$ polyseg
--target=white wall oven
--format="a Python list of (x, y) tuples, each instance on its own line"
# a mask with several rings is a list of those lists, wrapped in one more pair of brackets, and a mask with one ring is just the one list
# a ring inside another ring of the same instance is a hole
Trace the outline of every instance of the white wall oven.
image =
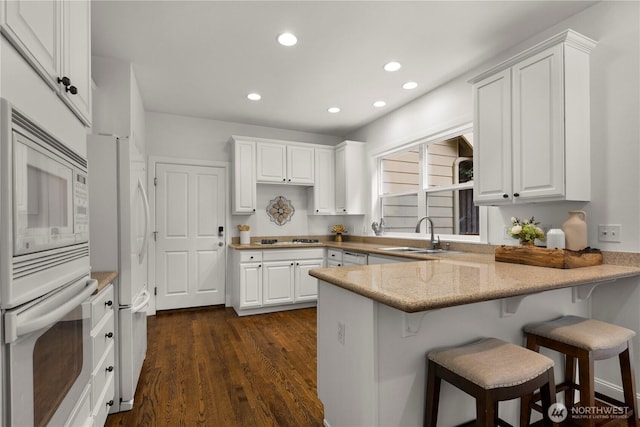
[(43, 297), (6, 312), (4, 316), (6, 392), (5, 425), (16, 426), (63, 426), (71, 418), (77, 405), (88, 393), (91, 370), (91, 336), (90, 302), (85, 302), (97, 287), (98, 281), (85, 277)]
[(85, 302), (97, 287), (97, 281), (90, 279), (88, 228), (87, 160), (43, 129), (5, 99), (0, 99), (0, 237), (0, 306), (2, 342), (1, 351), (3, 381), (1, 425), (20, 426), (64, 425), (71, 419), (90, 419), (90, 413), (78, 416), (79, 408), (89, 408), (88, 401), (92, 360), (90, 308)]
[(0, 191), (1, 202), (0, 225), (2, 235), (0, 269), (2, 273), (1, 300), (3, 308), (14, 307), (34, 299), (86, 273), (89, 267), (87, 160), (50, 135), (3, 98), (0, 107), (2, 112), (1, 123), (2, 140), (0, 173), (2, 173)]

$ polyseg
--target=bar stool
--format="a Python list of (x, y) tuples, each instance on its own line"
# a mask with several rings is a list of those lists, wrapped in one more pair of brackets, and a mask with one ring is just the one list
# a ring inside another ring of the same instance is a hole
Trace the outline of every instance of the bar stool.
[[(564, 316), (556, 320), (524, 326), (528, 348), (537, 352), (541, 346), (565, 354), (565, 379), (557, 388), (558, 392), (565, 391), (565, 405), (570, 409), (574, 404), (574, 390), (580, 391), (580, 406), (587, 408), (595, 407), (595, 399), (620, 407), (627, 406), (628, 426), (637, 426), (638, 411), (636, 397), (635, 375), (632, 359), (632, 339), (635, 335), (634, 331), (615, 325), (601, 321), (574, 316)], [(608, 359), (617, 355), (619, 359), (624, 396), (624, 403), (594, 391), (594, 361)], [(532, 402), (537, 399), (529, 395), (522, 401), (530, 414)], [(595, 423), (594, 417), (587, 417), (584, 424), (592, 427)], [(576, 384), (576, 359), (579, 370), (579, 384)]]
[[(430, 427), (436, 427), (441, 380), (443, 379), (476, 399), (476, 426), (511, 426), (498, 417), (498, 402), (517, 398), (540, 389), (544, 407), (548, 408), (555, 400), (555, 387), (553, 369), (554, 362), (547, 357), (519, 346), (493, 338), (485, 338), (467, 345), (430, 352), (428, 356), (426, 402), (424, 425)], [(545, 426), (555, 425), (545, 415)], [(528, 420), (521, 426), (528, 426)]]

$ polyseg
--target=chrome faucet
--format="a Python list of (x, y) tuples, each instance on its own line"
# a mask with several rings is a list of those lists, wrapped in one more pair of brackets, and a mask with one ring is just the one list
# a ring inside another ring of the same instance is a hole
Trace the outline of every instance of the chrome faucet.
[(422, 221), (426, 219), (429, 223), (430, 228), (431, 232), (430, 240), (431, 244), (431, 249), (438, 249), (440, 245), (439, 237), (437, 242), (435, 241), (434, 230), (433, 222), (429, 216), (425, 216), (421, 218), (420, 218), (416, 226), (415, 232), (420, 234), (420, 226), (422, 222)]

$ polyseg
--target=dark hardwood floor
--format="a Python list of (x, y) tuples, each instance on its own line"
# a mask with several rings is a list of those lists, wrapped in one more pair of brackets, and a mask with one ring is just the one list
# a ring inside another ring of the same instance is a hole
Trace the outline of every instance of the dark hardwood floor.
[(306, 309), (252, 316), (238, 317), (231, 308), (211, 307), (163, 312), (148, 318), (148, 351), (135, 397), (135, 408), (131, 411), (109, 415), (106, 426), (322, 426), (323, 408), (316, 394), (316, 309)]

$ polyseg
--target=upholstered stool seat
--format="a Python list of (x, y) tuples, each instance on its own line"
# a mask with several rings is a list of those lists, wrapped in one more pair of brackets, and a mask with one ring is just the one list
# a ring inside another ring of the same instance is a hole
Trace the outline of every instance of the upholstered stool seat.
[[(527, 338), (527, 348), (537, 352), (541, 346), (565, 354), (565, 381), (558, 385), (558, 391), (565, 391), (565, 405), (569, 408), (573, 407), (575, 398), (575, 389), (580, 392), (579, 406), (591, 408), (595, 406), (595, 399), (615, 405), (627, 407), (627, 423), (631, 426), (637, 426), (638, 413), (636, 399), (635, 375), (631, 356), (632, 341), (635, 331), (605, 322), (574, 316), (565, 316), (554, 320), (525, 326), (524, 331)], [(619, 357), (625, 401), (621, 402), (594, 391), (594, 361), (608, 359), (615, 356)], [(596, 419), (581, 417), (583, 425), (594, 426)], [(533, 406), (529, 403), (536, 399), (530, 395), (525, 397), (522, 405)], [(579, 382), (576, 384), (576, 360), (579, 370)]]
[(425, 426), (436, 426), (439, 397), (440, 383), (443, 379), (476, 398), (477, 425), (487, 426), (510, 425), (498, 418), (497, 406), (499, 401), (514, 399), (541, 389), (543, 404), (548, 408), (555, 400), (555, 387), (553, 373), (553, 361), (547, 357), (519, 346), (494, 338), (486, 338), (466, 345), (434, 351), (428, 353), (427, 382), (427, 398), (425, 421)]

